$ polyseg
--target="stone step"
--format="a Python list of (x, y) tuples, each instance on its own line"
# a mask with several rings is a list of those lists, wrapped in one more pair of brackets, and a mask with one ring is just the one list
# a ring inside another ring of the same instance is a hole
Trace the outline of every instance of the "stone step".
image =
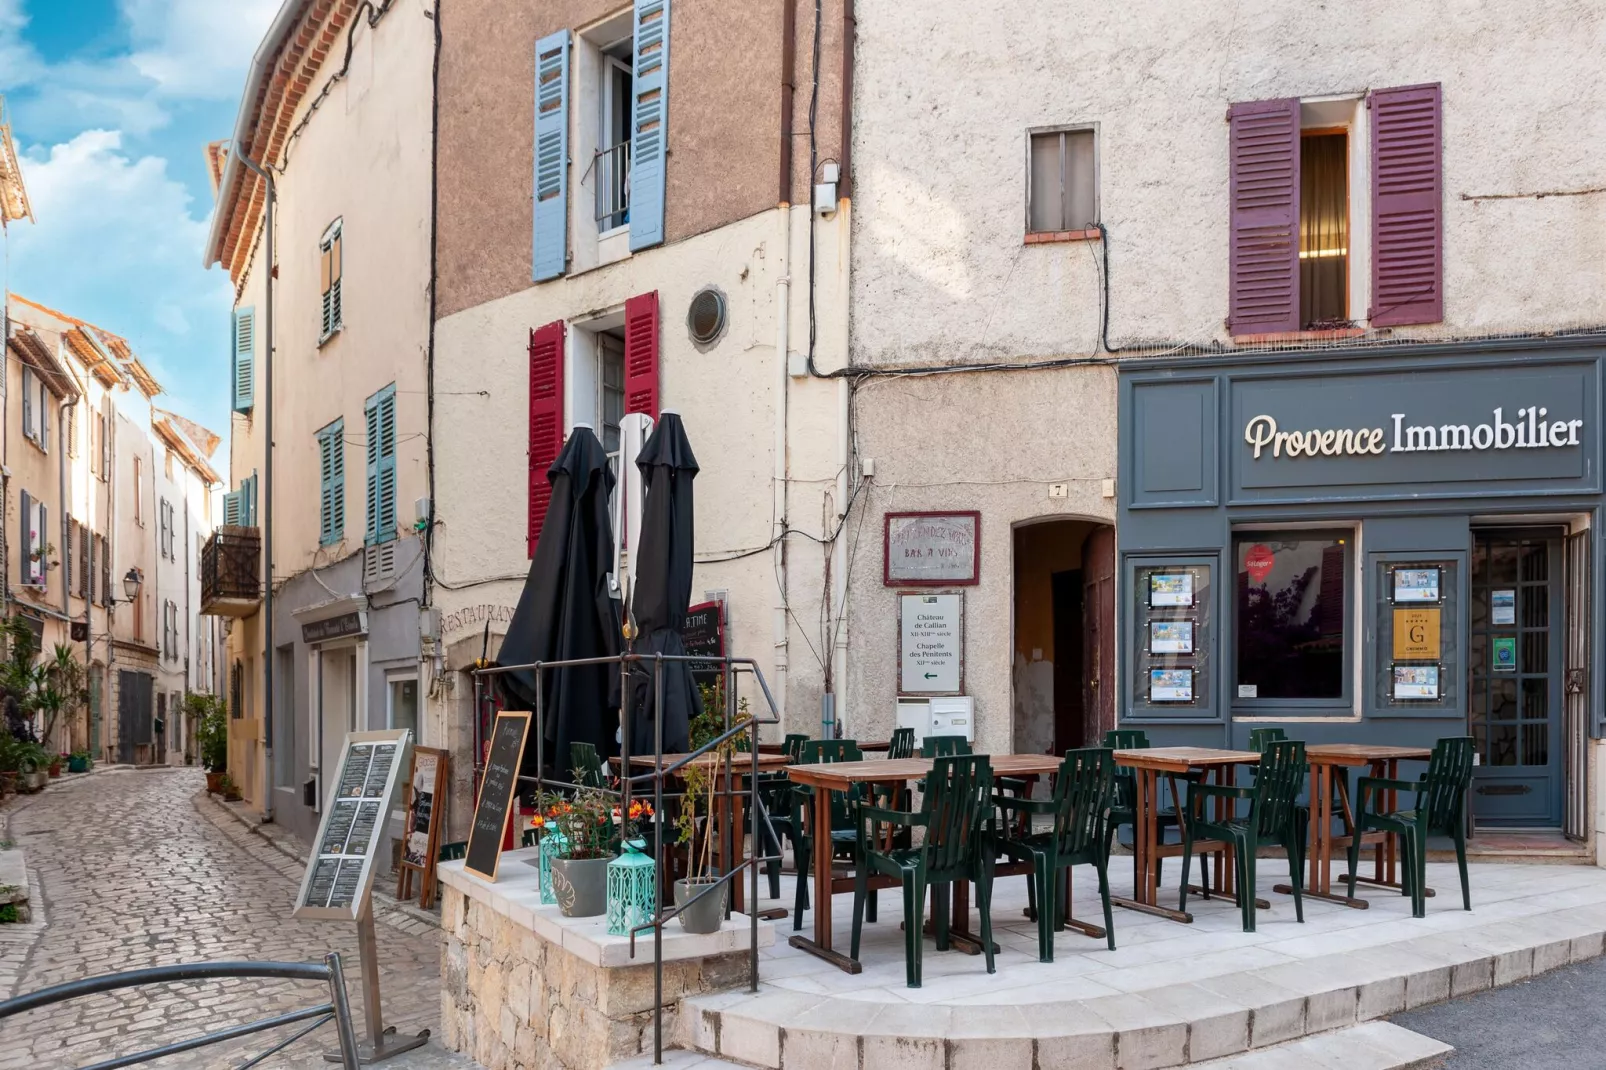
[(1199, 1070), (1287, 1070), (1291, 1068), (1359, 1070), (1428, 1070), (1441, 1066), (1454, 1050), (1452, 1046), (1388, 1022), (1377, 1021), (1313, 1036), (1251, 1052), (1196, 1064)]
[(663, 1063), (654, 1063), (652, 1055), (648, 1054), (610, 1065), (606, 1070), (751, 1070), (746, 1066), (700, 1052), (676, 1049), (663, 1051)]

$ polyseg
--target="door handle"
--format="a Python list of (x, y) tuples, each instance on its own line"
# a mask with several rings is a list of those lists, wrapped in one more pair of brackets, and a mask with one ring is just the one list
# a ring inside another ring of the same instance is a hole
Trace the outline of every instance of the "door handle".
[(1517, 795), (1523, 795), (1531, 793), (1533, 789), (1531, 785), (1521, 784), (1498, 784), (1494, 785), (1483, 785), (1475, 789), (1476, 793), (1482, 795), (1506, 796)]

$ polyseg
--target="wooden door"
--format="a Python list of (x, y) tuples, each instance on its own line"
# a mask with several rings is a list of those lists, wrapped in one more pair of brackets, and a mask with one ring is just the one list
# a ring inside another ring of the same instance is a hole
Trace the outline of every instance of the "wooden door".
[(1115, 613), (1115, 545), (1113, 527), (1099, 526), (1089, 535), (1083, 546), (1083, 707), (1086, 727), (1082, 735), (1086, 745), (1096, 745), (1116, 724)]

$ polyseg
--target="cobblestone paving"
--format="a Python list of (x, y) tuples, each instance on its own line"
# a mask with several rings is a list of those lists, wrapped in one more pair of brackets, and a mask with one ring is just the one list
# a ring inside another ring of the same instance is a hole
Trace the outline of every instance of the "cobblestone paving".
[[(299, 864), (202, 794), (197, 771), (114, 769), (56, 782), (43, 794), (14, 802), (0, 816), (7, 837), (25, 849), (41, 895), (44, 924), (20, 968), (19, 992), (88, 976), (148, 966), (207, 960), (317, 961), (330, 949), (343, 955), (357, 1029), (361, 1033), (361, 994), (354, 925), (293, 920), (289, 913), (301, 873)], [(51, 1070), (77, 1066), (322, 1002), (328, 991), (309, 983), (224, 979), (100, 994), (26, 1014), (0, 1024), (0, 1070)], [(378, 936), (385, 1018), (405, 1033), (439, 1029), (439, 931), (413, 917), (381, 910)], [(231, 1067), (294, 1031), (288, 1029), (160, 1061), (160, 1067)], [(334, 1045), (333, 1028), (328, 1025), (261, 1065), (302, 1068), (322, 1064), (318, 1054)], [(403, 1070), (475, 1066), (431, 1045), (384, 1064)]]

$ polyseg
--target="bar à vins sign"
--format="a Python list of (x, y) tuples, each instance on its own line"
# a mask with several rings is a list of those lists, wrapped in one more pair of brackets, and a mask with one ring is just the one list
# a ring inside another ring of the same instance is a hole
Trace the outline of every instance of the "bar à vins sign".
[(928, 512), (888, 513), (885, 518), (884, 541), (884, 584), (888, 586), (950, 585), (970, 585), (978, 582), (980, 530), (980, 512)]

